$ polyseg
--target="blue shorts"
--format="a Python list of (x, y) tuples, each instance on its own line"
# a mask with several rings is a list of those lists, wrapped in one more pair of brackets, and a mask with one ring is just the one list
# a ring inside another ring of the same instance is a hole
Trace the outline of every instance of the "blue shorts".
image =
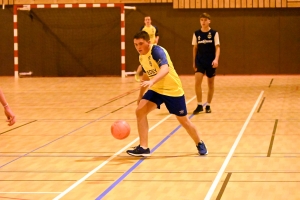
[(173, 114), (177, 116), (185, 116), (187, 115), (187, 111), (185, 99), (184, 95), (183, 95), (179, 97), (173, 97), (160, 94), (152, 90), (148, 90), (144, 95), (142, 99), (145, 99), (157, 104), (157, 108), (160, 109), (160, 105), (164, 102), (170, 114)]

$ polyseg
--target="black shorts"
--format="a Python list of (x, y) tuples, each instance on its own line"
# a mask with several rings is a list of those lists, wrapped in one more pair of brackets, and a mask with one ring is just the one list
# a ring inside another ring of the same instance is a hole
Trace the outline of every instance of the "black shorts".
[(185, 116), (187, 115), (187, 111), (185, 99), (184, 95), (179, 97), (173, 97), (160, 94), (152, 90), (149, 90), (144, 94), (143, 99), (144, 99), (148, 100), (156, 104), (158, 109), (160, 109), (160, 105), (164, 102), (170, 114), (173, 114), (177, 116)]
[(196, 66), (197, 70), (196, 72), (199, 72), (206, 75), (208, 78), (211, 78), (215, 76), (216, 74), (216, 68), (211, 67), (213, 66), (207, 66), (204, 65), (200, 66)]

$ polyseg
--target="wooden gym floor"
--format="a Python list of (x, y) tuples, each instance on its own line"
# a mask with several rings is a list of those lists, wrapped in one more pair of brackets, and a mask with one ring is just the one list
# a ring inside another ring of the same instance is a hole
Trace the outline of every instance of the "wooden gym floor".
[[(116, 77), (82, 78), (21, 78), (16, 80), (12, 77), (1, 77), (0, 86), (17, 117), (17, 123), (11, 127), (7, 126), (3, 112), (0, 117), (0, 198), (5, 200), (80, 199), (132, 200), (137, 199), (149, 200), (238, 199), (260, 200), (271, 199), (300, 199), (300, 103), (300, 76), (227, 76), (217, 75), (215, 85), (215, 90), (211, 114), (202, 113), (198, 115), (191, 114), (196, 106), (193, 76), (181, 76), (185, 92), (189, 116), (201, 132), (201, 136), (210, 152), (207, 156), (198, 156), (196, 148), (189, 136), (172, 115), (169, 114), (164, 106), (149, 115), (151, 157), (145, 159), (128, 156), (125, 151), (133, 146), (138, 145), (137, 130), (135, 119), (136, 100), (140, 83), (135, 82), (133, 77), (122, 78)], [(127, 120), (131, 127), (131, 134), (126, 140), (115, 140), (110, 133), (110, 126), (117, 119)], [(204, 102), (207, 94), (207, 84), (204, 78), (203, 86)]]

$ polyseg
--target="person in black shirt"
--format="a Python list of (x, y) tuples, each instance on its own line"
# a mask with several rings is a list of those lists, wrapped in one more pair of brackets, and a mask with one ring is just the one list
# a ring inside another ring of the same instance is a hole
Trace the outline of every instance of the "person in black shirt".
[(202, 97), (202, 90), (201, 83), (202, 85), (203, 76), (206, 75), (208, 79), (208, 89), (207, 104), (205, 109), (206, 113), (211, 113), (210, 104), (212, 100), (214, 91), (214, 80), (216, 73), (216, 69), (218, 66), (218, 62), (220, 54), (220, 46), (219, 35), (217, 31), (210, 28), (211, 17), (208, 13), (203, 13), (200, 17), (200, 21), (201, 29), (194, 32), (192, 41), (193, 49), (193, 68), (195, 72), (195, 90), (197, 98), (198, 103), (197, 107), (193, 112), (193, 114), (197, 114), (203, 110)]

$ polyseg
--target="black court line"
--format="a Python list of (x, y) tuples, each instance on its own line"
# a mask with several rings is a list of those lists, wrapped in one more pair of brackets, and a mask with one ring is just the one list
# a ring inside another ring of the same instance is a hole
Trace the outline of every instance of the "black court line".
[(243, 174), (252, 173), (256, 174), (254, 173), (271, 173), (269, 174), (275, 173), (273, 174), (277, 174), (281, 173), (279, 174), (294, 173), (300, 173), (300, 171), (248, 171), (242, 172), (238, 171), (234, 171), (234, 173), (241, 173)]
[(273, 79), (271, 79), (271, 82), (270, 82), (269, 86), (270, 88), (273, 81)]
[[(82, 154), (80, 153), (85, 154), (91, 154), (95, 153), (96, 154), (103, 153), (107, 153), (111, 154), (112, 153), (116, 153), (112, 151), (111, 152), (107, 151), (91, 152), (54, 152), (50, 151), (52, 152), (46, 151), (48, 152), (31, 152), (34, 154)], [(26, 153), (28, 152), (21, 151), (23, 152), (19, 151), (21, 152), (0, 152), (1, 153), (5, 154), (12, 153), (10, 154), (15, 154), (22, 153), (20, 154)]]
[(245, 180), (246, 181), (230, 181), (233, 182), (237, 183), (241, 182), (245, 182), (254, 183), (258, 182), (269, 183), (269, 182), (274, 183), (283, 183), (296, 182), (296, 183), (300, 182), (300, 181), (280, 181), (282, 180), (275, 181), (277, 180), (271, 181), (267, 181), (269, 180), (263, 181), (257, 181), (253, 180), (249, 181)]
[(37, 121), (38, 120), (34, 120), (34, 121), (29, 122), (25, 124), (15, 127), (9, 130), (5, 131), (1, 133), (0, 134), (1, 136), (3, 134), (11, 131), (24, 126)]
[[(60, 139), (72, 134), (73, 133), (79, 130), (84, 128), (89, 125), (97, 121), (98, 121), (114, 112), (116, 111), (108, 113), (84, 125), (79, 127), (72, 131), (53, 140), (41, 146), (36, 148), (31, 151), (24, 153), (26, 154), (20, 155), (14, 159), (9, 162), (6, 163), (2, 165), (0, 165), (0, 169), (5, 166), (23, 157), (27, 156), (32, 153), (38, 150), (55, 142)], [(122, 107), (123, 108), (131, 104), (136, 101), (136, 100)], [(109, 157), (107, 156), (100, 156), (103, 157)], [(95, 155), (94, 157), (96, 157)]]
[(12, 160), (4, 164), (0, 165), (0, 169), (7, 165), (8, 165), (13, 162), (22, 158), (25, 157), (31, 153), (36, 151), (53, 143), (79, 130), (84, 128), (89, 125), (96, 122), (109, 115), (111, 113), (107, 113), (109, 114), (106, 114), (98, 118), (91, 121), (91, 122), (84, 124), (86, 125), (81, 126), (78, 128), (74, 129), (74, 130), (67, 133), (49, 142), (30, 151), (29, 151), (26, 153), (20, 156), (19, 156)]
[[(111, 114), (113, 112), (109, 113), (108, 113), (100, 117), (89, 122), (84, 125), (79, 127), (79, 128), (74, 129), (74, 130), (69, 132), (69, 133), (63, 135), (47, 143), (32, 150), (23, 154), (24, 155), (20, 155), (14, 159), (4, 164), (0, 165), (0, 169), (13, 162), (20, 159), (21, 158), (25, 157), (34, 152), (55, 142), (65, 137), (70, 135), (75, 132), (86, 127), (87, 126), (100, 120)], [(125, 106), (123, 107), (125, 107), (136, 101), (136, 100), (130, 103)]]
[(133, 103), (137, 101), (138, 100), (135, 100), (131, 102), (113, 111), (110, 113), (113, 113), (122, 109), (123, 108), (124, 108)]
[[(55, 155), (49, 156), (46, 155), (42, 156), (36, 156), (26, 155), (26, 157), (31, 158), (51, 158), (49, 157), (58, 158), (83, 158), (95, 158), (93, 159), (107, 158), (111, 157), (111, 155), (103, 156), (99, 156), (95, 155), (91, 156), (84, 156), (80, 155), (68, 156)], [(231, 156), (234, 158), (263, 158), (267, 157), (265, 155), (253, 156), (246, 156), (242, 155), (244, 156)], [(17, 158), (22, 157), (24, 156), (22, 155), (11, 155), (6, 156), (0, 155), (0, 157), (13, 158), (19, 159)], [(299, 158), (300, 156), (298, 155), (290, 156), (286, 156), (282, 155), (284, 156), (276, 156), (276, 158)], [(163, 156), (163, 158), (179, 158), (183, 156), (181, 156)], [(222, 158), (226, 157), (225, 155), (223, 156), (213, 155), (209, 154), (211, 155), (210, 157), (218, 158)], [(118, 156), (118, 158), (128, 158), (127, 154), (124, 154), (124, 156)], [(195, 158), (200, 157), (196, 155), (194, 156), (189, 156), (189, 158)], [(79, 161), (83, 162), (87, 162), (89, 161), (83, 160), (79, 160), (78, 163)], [(88, 162), (92, 161), (94, 160), (88, 160), (90, 161)]]
[[(11, 179), (13, 180), (0, 180), (0, 182), (36, 182), (38, 181), (43, 182), (69, 182), (71, 181), (74, 182), (78, 180), (74, 180), (68, 179), (69, 180), (57, 179), (50, 180), (38, 179), (27, 179), (15, 180)], [(129, 182), (211, 182), (211, 180), (186, 180), (188, 179), (180, 180), (143, 180), (138, 179), (134, 180), (124, 180), (122, 181)], [(90, 180), (85, 180), (85, 182), (95, 182), (93, 181), (101, 182), (114, 181), (114, 179), (88, 179)]]
[[(125, 182), (211, 182), (211, 180), (143, 180), (138, 179), (134, 180), (122, 180)], [(0, 180), (0, 182), (17, 182), (15, 181), (22, 182), (61, 182), (74, 182), (78, 180), (70, 180), (72, 179), (64, 180), (42, 180), (44, 179), (38, 180), (33, 180), (27, 179), (29, 180)], [(275, 181), (277, 180), (271, 181), (268, 180), (264, 181), (257, 181), (253, 180), (249, 181), (245, 180), (246, 181), (230, 181), (233, 182), (237, 183), (242, 182), (251, 182), (249, 183), (256, 182), (276, 182), (274, 183), (283, 182), (300, 182), (300, 181), (280, 181), (282, 180)], [(85, 182), (95, 182), (93, 181), (101, 182), (114, 181), (114, 179), (93, 179), (95, 180), (90, 179), (89, 180), (85, 180)], [(221, 199), (217, 197), (216, 199), (219, 200)]]
[(224, 182), (220, 190), (216, 199), (216, 200), (220, 200), (223, 194), (230, 179), (232, 173), (230, 172), (229, 172), (226, 177)]
[[(94, 159), (100, 158), (104, 158), (111, 157), (111, 155), (59, 155), (55, 154), (57, 155), (28, 155), (25, 157), (35, 157), (44, 158), (48, 157), (65, 158), (96, 158)], [(177, 155), (179, 156), (173, 155), (175, 156), (165, 156), (155, 157), (158, 158), (176, 158), (183, 157), (182, 155)], [(20, 155), (0, 155), (0, 157), (17, 157), (22, 156), (22, 154)], [(118, 158), (128, 158), (128, 156), (126, 155), (124, 156), (118, 156)], [(187, 156), (190, 157), (199, 157), (199, 156), (195, 154), (194, 156)], [(223, 156), (214, 156), (217, 157), (225, 157)], [(184, 157), (187, 157), (186, 154)], [(263, 157), (262, 155), (261, 157)]]
[(44, 179), (39, 180), (35, 179), (37, 180), (31, 179), (33, 180), (27, 179), (28, 180), (24, 179), (20, 180), (14, 179), (16, 180), (0, 180), (0, 182), (37, 182), (35, 181), (44, 182), (51, 182), (55, 181), (60, 182), (74, 182), (78, 180), (70, 180), (72, 179), (64, 180), (42, 180)]
[[(170, 152), (158, 152), (155, 154), (164, 154), (163, 158), (164, 157), (184, 157), (191, 156), (189, 157), (199, 156), (195, 153), (188, 152), (168, 151)], [(32, 154), (38, 154), (42, 155), (47, 154), (53, 154), (57, 155), (62, 154), (78, 154), (76, 155), (84, 154), (98, 154), (96, 155), (102, 154), (106, 154), (104, 153), (111, 154), (116, 152), (104, 152), (100, 151), (98, 152), (32, 152)], [(240, 156), (248, 155), (249, 156), (254, 155), (252, 156), (259, 155), (263, 155), (263, 153), (251, 153), (247, 152), (243, 153), (244, 152), (240, 152), (238, 153), (234, 153)], [(0, 154), (9, 154), (13, 155), (15, 154), (19, 154), (28, 153), (27, 152), (20, 152), (0, 152)], [(224, 156), (228, 154), (225, 152), (210, 152), (210, 154), (216, 154), (219, 156)], [(284, 153), (276, 153), (274, 154), (279, 155), (283, 154), (283, 155), (287, 154), (300, 155), (300, 153), (291, 152), (288, 152)], [(153, 159), (163, 157), (161, 156), (152, 156)], [(181, 155), (178, 153), (183, 153), (181, 154), (188, 153), (192, 153), (189, 155)], [(177, 153), (179, 154), (177, 155), (173, 155)], [(171, 155), (165, 155), (167, 154), (173, 154)], [(121, 157), (123, 156), (118, 156)], [(81, 155), (83, 156), (85, 155)]]
[(88, 113), (93, 111), (99, 108), (109, 104), (128, 95), (132, 93), (138, 91), (136, 90), (140, 90), (140, 88), (136, 89), (135, 89), (125, 93), (115, 98), (114, 98), (110, 101), (98, 107), (92, 109), (84, 113)]
[(28, 200), (30, 199), (25, 199), (21, 198), (23, 199), (19, 198), (15, 198), (9, 197), (0, 196), (0, 199), (4, 199), (15, 200)]
[(262, 106), (264, 102), (265, 98), (266, 97), (264, 97), (257, 111), (257, 113), (259, 113)]
[[(145, 171), (141, 171), (131, 172), (134, 173), (139, 174), (139, 173), (143, 174), (147, 173), (152, 174), (159, 174), (161, 173), (166, 174), (164, 173), (171, 174), (195, 174), (202, 173), (204, 174), (211, 173), (215, 174), (218, 171), (209, 171), (211, 172), (203, 171), (184, 171), (184, 170), (182, 171)], [(43, 171), (37, 171), (29, 170), (27, 171), (0, 171), (0, 173), (88, 173), (89, 171), (51, 171), (47, 170)], [(122, 170), (118, 171), (97, 171), (96, 174), (105, 174), (109, 173), (114, 174), (124, 173), (124, 171), (120, 171)], [(298, 173), (300, 173), (299, 171)]]
[(271, 155), (271, 153), (272, 149), (275, 136), (277, 126), (278, 122), (278, 118), (277, 120), (276, 118), (275, 123), (273, 130), (271, 139), (268, 151), (267, 157), (270, 157)]
[[(179, 171), (169, 171), (165, 170), (167, 171), (136, 171), (131, 173), (136, 174), (161, 174), (159, 173), (168, 174), (204, 174), (211, 173), (215, 174), (217, 171), (184, 171), (186, 170)], [(32, 170), (29, 170), (25, 171), (0, 171), (0, 173), (59, 173), (57, 174), (64, 173), (68, 173), (72, 174), (72, 173), (76, 174), (87, 173), (90, 171), (64, 171), (60, 170), (54, 171), (46, 170), (40, 171)], [(232, 171), (226, 173), (245, 174), (251, 173), (249, 174), (259, 174), (263, 173), (264, 175), (265, 173), (272, 174), (300, 174), (300, 171)], [(122, 173), (123, 175), (124, 171), (119, 170), (121, 171), (100, 171), (94, 172), (97, 174), (118, 174)]]

